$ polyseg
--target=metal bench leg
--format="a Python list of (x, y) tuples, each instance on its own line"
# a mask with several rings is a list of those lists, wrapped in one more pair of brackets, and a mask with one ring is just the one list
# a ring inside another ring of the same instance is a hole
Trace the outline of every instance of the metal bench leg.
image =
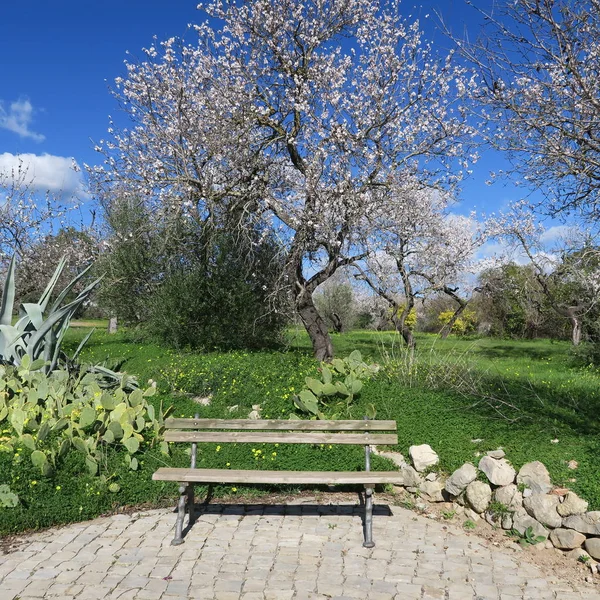
[(373, 489), (369, 487), (365, 487), (365, 540), (362, 547), (369, 548), (373, 548), (375, 544), (372, 537), (372, 525), (373, 507), (373, 503), (372, 499)]
[(175, 529), (175, 536), (170, 545), (179, 545), (184, 543), (183, 536), (183, 525), (185, 514), (185, 508), (188, 486), (183, 484), (179, 488), (180, 496), (178, 504), (178, 512)]
[(194, 523), (195, 517), (195, 492), (194, 485), (190, 482), (187, 489), (187, 501), (189, 520), (190, 525)]

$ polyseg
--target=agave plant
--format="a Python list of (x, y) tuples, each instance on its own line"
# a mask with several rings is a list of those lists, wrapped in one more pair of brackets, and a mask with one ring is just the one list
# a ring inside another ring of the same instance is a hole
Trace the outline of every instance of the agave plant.
[[(69, 357), (61, 351), (61, 345), (72, 318), (76, 312), (89, 298), (91, 294), (100, 282), (101, 277), (88, 284), (70, 303), (66, 301), (67, 297), (74, 288), (87, 274), (91, 265), (78, 274), (58, 295), (50, 306), (50, 301), (57, 283), (66, 265), (66, 258), (62, 258), (45, 290), (37, 303), (21, 303), (17, 323), (12, 324), (15, 296), (15, 257), (12, 256), (4, 285), (0, 310), (0, 363), (19, 366), (25, 356), (29, 357), (29, 363), (41, 369), (47, 374), (62, 366), (72, 370), (81, 368), (76, 363), (77, 357), (93, 332), (93, 330), (85, 337), (73, 355)], [(100, 365), (87, 367), (87, 371), (97, 372), (104, 377), (107, 386), (120, 385), (129, 388), (137, 387), (134, 379), (121, 373), (116, 373)]]

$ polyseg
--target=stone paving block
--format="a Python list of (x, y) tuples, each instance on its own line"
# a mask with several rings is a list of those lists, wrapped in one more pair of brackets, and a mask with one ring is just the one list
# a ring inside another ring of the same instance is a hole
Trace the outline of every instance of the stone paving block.
[(446, 596), (446, 592), (445, 589), (442, 589), (425, 585), (422, 586), (423, 596), (422, 596), (423, 600), (445, 600)]
[(173, 512), (157, 509), (130, 516), (122, 515), (25, 537), (22, 546), (7, 557), (0, 555), (0, 600), (15, 597), (91, 600), (221, 600), (237, 599), (314, 600), (350, 598), (366, 600), (474, 600), (474, 589), (478, 598), (500, 600), (600, 600), (597, 590), (584, 585), (576, 590), (552, 576), (552, 582), (534, 565), (448, 525), (431, 521), (394, 507), (392, 518), (375, 516), (376, 548), (363, 549), (361, 519), (355, 507), (320, 506), (320, 516), (309, 513), (299, 504), (282, 513), (280, 507), (249, 506), (241, 516), (238, 507), (214, 507), (214, 513), (200, 514), (182, 546), (172, 548)]
[(281, 589), (273, 590), (265, 589), (264, 596), (265, 600), (291, 600), (294, 596), (294, 590), (285, 590)]
[(405, 600), (416, 600), (421, 598), (422, 586), (408, 583), (399, 583), (396, 587), (397, 592), (400, 599)]

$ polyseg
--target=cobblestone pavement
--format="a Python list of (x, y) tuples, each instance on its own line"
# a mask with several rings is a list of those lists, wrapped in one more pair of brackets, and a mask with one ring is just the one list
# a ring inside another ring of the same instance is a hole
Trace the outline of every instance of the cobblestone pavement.
[(515, 600), (558, 599), (600, 600), (600, 595), (593, 586), (574, 589), (571, 585), (543, 575), (541, 569), (519, 559), (519, 554), (498, 548), (455, 527), (427, 519), (400, 507), (375, 506), (374, 533), (376, 548), (363, 549), (361, 516), (357, 507), (298, 505), (274, 506), (233, 506), (213, 505), (201, 511), (182, 546), (170, 547), (175, 519), (174, 512), (165, 509), (109, 517), (18, 538), (16, 550), (0, 555), (0, 600), (47, 598), (87, 600), (182, 600), (187, 599), (242, 600), (335, 599), (357, 598), (369, 600)]

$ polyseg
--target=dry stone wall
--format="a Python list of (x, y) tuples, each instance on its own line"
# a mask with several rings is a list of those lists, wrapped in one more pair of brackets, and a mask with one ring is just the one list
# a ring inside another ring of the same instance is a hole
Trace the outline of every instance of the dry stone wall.
[(452, 502), (474, 518), (483, 518), (492, 525), (524, 535), (541, 536), (556, 548), (564, 551), (575, 558), (584, 557), (595, 573), (598, 569), (595, 561), (600, 561), (600, 511), (587, 511), (589, 503), (570, 490), (553, 486), (548, 470), (540, 461), (529, 462), (516, 471), (501, 449), (491, 451), (481, 458), (477, 465), (466, 463), (445, 478), (435, 472), (440, 458), (429, 445), (410, 446), (409, 453), (412, 464), (407, 463), (401, 455), (396, 453), (380, 453), (388, 458), (393, 458), (404, 475), (404, 486), (410, 493), (417, 493), (428, 502)]

